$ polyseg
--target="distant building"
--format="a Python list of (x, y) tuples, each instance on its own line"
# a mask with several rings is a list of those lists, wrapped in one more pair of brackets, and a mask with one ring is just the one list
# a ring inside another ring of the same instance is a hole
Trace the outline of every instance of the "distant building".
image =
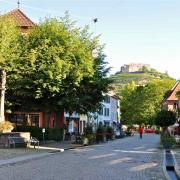
[(20, 29), (23, 34), (26, 34), (28, 30), (34, 26), (35, 25), (34, 22), (30, 21), (32, 20), (30, 19), (19, 9), (15, 9), (6, 14), (13, 18), (17, 25)]
[(177, 81), (175, 84), (166, 94), (162, 104), (163, 105), (163, 109), (168, 109), (166, 110), (175, 111), (175, 113), (178, 107), (178, 102), (179, 100), (177, 96), (176, 95), (177, 92), (180, 91), (180, 81)]
[(142, 63), (134, 64), (136, 63), (132, 63), (130, 64), (126, 64), (121, 67), (121, 71), (119, 72), (124, 73), (135, 72), (142, 71), (144, 67), (148, 69), (150, 69), (150, 65), (146, 64), (140, 64)]
[(180, 100), (177, 96), (176, 94), (179, 90), (180, 92), (180, 81), (177, 81), (173, 87), (165, 94), (165, 97), (162, 103), (162, 108), (166, 110), (175, 112), (177, 115), (177, 122), (173, 125), (169, 127), (168, 128), (169, 131), (171, 135), (180, 135), (180, 114), (177, 112), (179, 112), (180, 104)]

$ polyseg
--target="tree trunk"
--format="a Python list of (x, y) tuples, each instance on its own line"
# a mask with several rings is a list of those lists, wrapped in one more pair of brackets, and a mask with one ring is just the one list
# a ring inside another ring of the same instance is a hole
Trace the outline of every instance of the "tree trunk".
[(5, 119), (4, 112), (4, 108), (5, 94), (5, 90), (6, 78), (6, 74), (5, 70), (2, 70), (1, 79), (1, 92), (0, 107), (0, 122), (4, 121)]

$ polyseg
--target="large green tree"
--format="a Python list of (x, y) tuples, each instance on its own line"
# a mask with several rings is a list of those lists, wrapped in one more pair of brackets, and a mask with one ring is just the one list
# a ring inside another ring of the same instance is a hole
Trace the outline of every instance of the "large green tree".
[[(166, 80), (154, 80), (150, 82), (144, 86), (137, 86), (136, 88), (132, 88), (128, 91), (127, 86), (130, 86), (129, 84), (127, 85), (123, 91), (122, 96), (121, 108), (122, 112), (122, 119), (123, 119), (125, 123), (130, 124), (143, 124), (141, 123), (148, 124), (154, 124), (154, 120), (156, 116), (156, 115), (161, 109), (161, 104), (164, 97), (164, 94), (171, 88), (174, 83), (174, 80), (168, 79), (164, 79)], [(131, 87), (135, 86), (134, 85), (132, 85), (131, 83)]]
[[(106, 76), (109, 69), (105, 65), (105, 58), (103, 54), (101, 46), (99, 45), (98, 38), (93, 38), (86, 28), (82, 29), (76, 28), (74, 24), (67, 15), (64, 19), (46, 19), (37, 26), (36, 25), (22, 41), (23, 47), (23, 55), (21, 58), (21, 66), (19, 66), (19, 70), (15, 76), (19, 78), (14, 78), (9, 85), (8, 98), (15, 103), (14, 109), (20, 108), (26, 110), (64, 110), (71, 112), (75, 111), (85, 113), (88, 111), (94, 111), (100, 104), (103, 97), (102, 92), (106, 92), (109, 87), (110, 82)], [(92, 52), (96, 48), (98, 56), (93, 58)]]
[[(20, 32), (16, 25), (16, 24), (13, 19), (12, 19), (8, 16), (0, 16), (0, 61), (1, 81), (1, 91), (0, 110), (0, 120), (4, 121), (4, 105), (5, 93), (5, 89), (7, 89), (6, 83), (6, 79), (7, 80), (11, 79), (11, 76), (14, 71), (16, 71), (19, 63), (19, 59), (21, 52), (21, 47), (19, 43), (19, 42), (21, 38)], [(6, 104), (8, 104), (8, 101), (6, 101)]]

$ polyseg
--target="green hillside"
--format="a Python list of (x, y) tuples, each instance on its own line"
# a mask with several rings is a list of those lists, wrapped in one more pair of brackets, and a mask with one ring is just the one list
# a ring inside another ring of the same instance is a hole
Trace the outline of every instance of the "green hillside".
[(138, 85), (144, 85), (151, 81), (155, 79), (170, 79), (174, 80), (169, 75), (165, 73), (161, 73), (155, 70), (156, 69), (151, 69), (151, 70), (144, 72), (140, 71), (142, 72), (125, 73), (118, 72), (110, 77), (113, 81), (113, 86), (115, 87), (116, 93), (117, 91), (119, 95), (119, 93), (124, 86), (124, 85), (133, 81)]

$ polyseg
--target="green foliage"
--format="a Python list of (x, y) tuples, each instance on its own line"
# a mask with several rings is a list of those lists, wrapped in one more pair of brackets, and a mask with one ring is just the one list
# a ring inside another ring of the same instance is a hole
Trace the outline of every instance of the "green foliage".
[(6, 72), (10, 72), (16, 69), (16, 67), (18, 63), (18, 59), (20, 55), (21, 50), (19, 42), (20, 38), (20, 33), (17, 28), (15, 23), (10, 17), (6, 16), (0, 16), (0, 68), (5, 70)]
[(85, 127), (84, 131), (84, 135), (94, 134), (93, 133), (93, 129), (92, 125), (89, 125), (89, 124)]
[(150, 82), (143, 86), (137, 86), (134, 82), (127, 84), (124, 88), (121, 93), (122, 96), (121, 101), (121, 116), (124, 123), (132, 125), (133, 124), (143, 124), (141, 123), (152, 125), (154, 124), (154, 120), (156, 116), (156, 115), (161, 109), (161, 103), (164, 97), (164, 94), (171, 88), (174, 83), (174, 80), (171, 80), (168, 79), (164, 80), (154, 80)]
[(175, 146), (176, 142), (175, 137), (173, 137), (169, 135), (161, 135), (161, 144), (166, 148), (171, 148), (174, 144)]
[(157, 115), (155, 119), (155, 124), (164, 128), (169, 127), (167, 126), (173, 125), (176, 121), (176, 114), (174, 112), (165, 110), (161, 110), (163, 111), (160, 111)]
[[(65, 18), (59, 19), (46, 19), (37, 26), (36, 26), (29, 32), (28, 36), (23, 36), (19, 41), (22, 46), (23, 55), (20, 59), (19, 65), (17, 69), (13, 74), (8, 82), (7, 96), (8, 104), (12, 107), (12, 111), (18, 109), (31, 111), (44, 110), (65, 110), (70, 113), (74, 111), (84, 113), (97, 111), (103, 98), (102, 92), (107, 92), (111, 82), (107, 76), (109, 68), (106, 68), (105, 56), (103, 54), (102, 48), (97, 37), (93, 38), (86, 27), (83, 29), (77, 28), (67, 14)], [(95, 48), (97, 51), (97, 58), (92, 57), (92, 52)]]
[(180, 97), (180, 91), (178, 91), (177, 93), (176, 91), (176, 95), (179, 99)]
[(90, 144), (94, 143), (96, 138), (95, 139), (95, 135), (93, 133), (93, 129), (92, 125), (89, 124), (85, 127), (84, 132), (82, 136), (82, 139), (87, 138)]
[(112, 140), (113, 132), (113, 128), (109, 126), (107, 127), (106, 128), (106, 139), (108, 140)]
[[(59, 141), (63, 140), (63, 128), (46, 128), (45, 127), (46, 131), (44, 135), (45, 140), (54, 140)], [(14, 128), (15, 131), (22, 132), (30, 132), (32, 137), (36, 137), (39, 140), (43, 140), (43, 137), (42, 128), (29, 126), (24, 127), (22, 126), (18, 126), (18, 128), (17, 126), (15, 130)]]
[(105, 128), (100, 124), (97, 129), (96, 132), (96, 140), (97, 142), (104, 141), (105, 133)]
[(143, 86), (152, 81), (156, 79), (159, 80), (159, 79), (166, 80), (174, 80), (165, 73), (161, 73), (154, 69), (148, 69), (150, 70), (145, 70), (145, 72), (141, 72), (127, 73), (117, 73), (114, 75), (113, 75), (110, 77), (113, 81), (113, 86), (115, 87), (116, 91), (116, 93), (120, 96), (121, 96), (121, 92), (122, 90), (127, 84), (132, 82), (133, 80), (137, 86)]

